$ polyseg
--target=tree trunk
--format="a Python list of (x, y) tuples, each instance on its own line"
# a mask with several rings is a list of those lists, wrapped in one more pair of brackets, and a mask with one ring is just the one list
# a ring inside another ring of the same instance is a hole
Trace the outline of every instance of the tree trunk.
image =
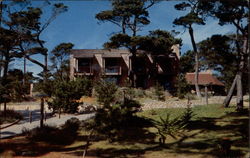
[(205, 95), (206, 105), (208, 105), (208, 90), (207, 86), (209, 85), (205, 85)]
[(0, 62), (1, 60), (0, 65), (0, 77), (2, 77), (2, 68), (3, 70), (2, 64), (3, 58), (3, 54), (4, 53), (0, 52)]
[(137, 82), (136, 68), (136, 64), (135, 66), (136, 60), (136, 50), (133, 50), (131, 51), (132, 55), (131, 60), (132, 66), (131, 64), (132, 68), (132, 71), (130, 75), (130, 76), (132, 83), (132, 87), (137, 87), (136, 80)]
[(6, 84), (7, 76), (9, 65), (10, 59), (8, 55), (8, 51), (5, 56), (4, 64), (4, 68), (3, 66), (4, 69), (3, 71), (3, 75), (2, 82), (4, 86)]
[(41, 102), (40, 113), (40, 128), (43, 128), (44, 122), (43, 124), (44, 118), (44, 98), (41, 98)]
[(4, 113), (6, 113), (7, 108), (7, 104), (5, 99), (4, 104)]
[(236, 74), (233, 82), (231, 86), (227, 96), (224, 101), (223, 104), (224, 107), (229, 107), (229, 104), (233, 95), (234, 90), (237, 82), (238, 75)]
[(239, 109), (239, 110), (243, 108), (243, 96), (242, 81), (242, 75), (241, 71), (238, 75), (237, 82), (237, 109)]
[(24, 54), (24, 59), (23, 72), (23, 85), (27, 84), (26, 83), (26, 56)]
[(238, 75), (237, 86), (237, 109), (242, 109), (243, 107), (243, 94), (242, 81), (242, 77), (244, 72), (245, 66), (245, 61), (244, 54), (247, 54), (248, 48), (248, 39), (246, 38), (244, 38), (243, 49), (242, 53), (240, 55), (239, 71)]
[[(3, 5), (3, 1), (1, 1), (0, 6), (0, 27), (2, 27), (2, 19)], [(2, 68), (3, 70), (2, 63), (0, 63), (0, 78), (2, 74)], [(2, 62), (3, 58), (3, 52), (1, 52), (0, 55), (1, 57), (0, 58), (1, 62)]]
[(201, 95), (198, 83), (199, 67), (199, 60), (198, 53), (196, 45), (194, 38), (193, 30), (191, 24), (189, 27), (189, 32), (191, 40), (191, 41), (195, 55), (195, 76), (194, 80), (195, 82), (195, 86), (197, 97), (201, 98)]
[(127, 18), (123, 17), (122, 24), (122, 33), (125, 34), (126, 34), (126, 19)]
[(44, 56), (44, 81), (46, 84), (48, 77), (48, 55), (46, 51), (46, 54)]
[(85, 157), (87, 153), (88, 148), (90, 144), (90, 139), (92, 136), (94, 130), (92, 129), (88, 137), (87, 136), (87, 140), (85, 148), (83, 152), (83, 156), (81, 157), (85, 158)]

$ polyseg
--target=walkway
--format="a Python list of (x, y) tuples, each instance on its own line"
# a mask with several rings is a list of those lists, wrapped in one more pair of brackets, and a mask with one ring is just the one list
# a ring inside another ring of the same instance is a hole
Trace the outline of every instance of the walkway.
[[(21, 121), (17, 124), (6, 128), (1, 130), (0, 133), (0, 138), (5, 138), (13, 136), (20, 134), (21, 134), (23, 129), (32, 129), (36, 127), (40, 126), (39, 113), (35, 113), (37, 114), (32, 114), (34, 118), (32, 123), (30, 123), (27, 117), (24, 117), (24, 120)], [(52, 117), (45, 120), (47, 121), (44, 121), (44, 124), (55, 126), (59, 126), (63, 124), (69, 119), (75, 117), (79, 119), (80, 120), (85, 120), (94, 116), (93, 112), (92, 114), (71, 115), (61, 115), (61, 118), (56, 117)]]

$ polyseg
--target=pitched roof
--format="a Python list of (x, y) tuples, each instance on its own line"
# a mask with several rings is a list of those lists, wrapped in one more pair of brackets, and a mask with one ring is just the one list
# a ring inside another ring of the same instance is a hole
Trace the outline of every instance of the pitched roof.
[[(216, 78), (216, 77), (211, 74), (213, 73), (204, 72), (200, 72), (198, 76), (198, 84), (201, 85), (211, 85), (224, 86), (224, 83), (223, 83)], [(195, 73), (187, 73), (185, 76), (186, 79), (189, 84), (194, 85), (195, 81), (194, 83)]]

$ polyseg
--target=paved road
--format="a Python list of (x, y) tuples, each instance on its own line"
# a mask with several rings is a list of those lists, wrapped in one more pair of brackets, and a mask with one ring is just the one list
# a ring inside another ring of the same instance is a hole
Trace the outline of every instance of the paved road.
[[(25, 128), (28, 129), (32, 129), (39, 126), (40, 124), (40, 122), (38, 118), (40, 117), (38, 112), (32, 116), (34, 117), (34, 118), (32, 123), (29, 123), (29, 121), (27, 117), (24, 117), (24, 120), (21, 121), (17, 124), (6, 128), (1, 130), (0, 133), (1, 138), (6, 138), (12, 136), (14, 136), (18, 134), (21, 134), (23, 129)], [(69, 119), (73, 117), (75, 117), (79, 119), (80, 120), (85, 120), (93, 116), (94, 116), (93, 112), (92, 114), (88, 114), (74, 115), (61, 115), (61, 116), (60, 120), (57, 115), (57, 117), (53, 117), (46, 119), (47, 120), (43, 123), (49, 125), (58, 126), (63, 124)]]

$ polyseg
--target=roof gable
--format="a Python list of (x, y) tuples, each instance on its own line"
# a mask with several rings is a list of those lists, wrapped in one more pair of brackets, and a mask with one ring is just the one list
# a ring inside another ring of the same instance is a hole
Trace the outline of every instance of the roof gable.
[[(198, 78), (198, 85), (210, 85), (225, 86), (223, 85), (225, 84), (220, 81), (214, 76), (210, 73), (208, 73), (202, 72), (204, 73), (199, 73)], [(185, 76), (186, 79), (189, 84), (193, 85), (195, 84), (194, 80), (195, 82), (194, 78), (195, 80), (195, 73), (187, 73)]]

